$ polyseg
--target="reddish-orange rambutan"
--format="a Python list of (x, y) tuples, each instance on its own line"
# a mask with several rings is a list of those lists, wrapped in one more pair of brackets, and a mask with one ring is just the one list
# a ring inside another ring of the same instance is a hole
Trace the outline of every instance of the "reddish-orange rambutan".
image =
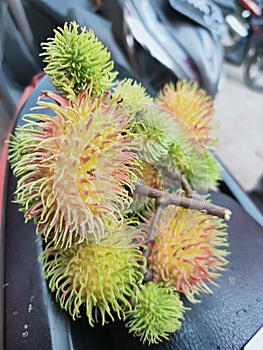
[(209, 282), (215, 284), (213, 280), (219, 276), (219, 273), (227, 262), (225, 258), (227, 253), (225, 248), (228, 244), (226, 238), (225, 225), (221, 219), (189, 209), (179, 208), (172, 206), (168, 206), (162, 213), (160, 221), (157, 228), (157, 235), (148, 259), (148, 263), (153, 272), (153, 280), (156, 282), (162, 282), (169, 286), (170, 285), (175, 286), (178, 292), (184, 293), (190, 301), (195, 302), (198, 295), (202, 292), (212, 292), (206, 283)]

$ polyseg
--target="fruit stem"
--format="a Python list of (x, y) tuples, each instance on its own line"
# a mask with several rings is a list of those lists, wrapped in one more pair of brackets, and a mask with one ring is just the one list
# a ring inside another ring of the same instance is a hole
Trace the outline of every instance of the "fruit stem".
[(164, 208), (169, 205), (174, 205), (183, 207), (187, 209), (197, 210), (203, 213), (211, 215), (216, 216), (225, 220), (229, 220), (232, 214), (230, 210), (224, 207), (219, 206), (209, 202), (205, 200), (200, 197), (196, 198), (194, 196), (190, 197), (186, 197), (173, 193), (173, 194), (161, 191), (162, 190), (155, 189), (148, 186), (147, 185), (137, 184), (135, 188), (135, 193), (142, 195), (147, 197), (154, 198), (162, 203), (160, 211)]
[(162, 198), (157, 198), (156, 201), (157, 203), (156, 210), (153, 217), (148, 235), (147, 246), (144, 252), (144, 256), (145, 256), (147, 260), (150, 253), (152, 245), (154, 242), (157, 228), (160, 217), (163, 210), (166, 206), (164, 202), (163, 203)]

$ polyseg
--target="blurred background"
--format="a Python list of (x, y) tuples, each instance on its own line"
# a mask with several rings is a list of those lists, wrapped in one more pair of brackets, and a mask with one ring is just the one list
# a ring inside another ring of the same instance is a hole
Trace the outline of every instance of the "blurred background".
[(245, 191), (251, 191), (256, 185), (263, 173), (263, 93), (256, 92), (248, 88), (243, 82), (243, 68), (234, 66), (230, 64), (224, 63), (225, 79), (220, 90), (217, 95), (215, 101), (216, 114), (220, 124), (219, 129), (219, 139), (217, 147), (217, 154)]

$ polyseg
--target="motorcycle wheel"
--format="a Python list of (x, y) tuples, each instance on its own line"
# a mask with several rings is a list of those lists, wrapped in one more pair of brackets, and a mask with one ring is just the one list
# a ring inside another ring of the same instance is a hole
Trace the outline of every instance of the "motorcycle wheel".
[(244, 81), (247, 86), (252, 89), (256, 91), (263, 92), (263, 54), (262, 49), (260, 50), (256, 49), (254, 53), (250, 56), (249, 56), (244, 64)]

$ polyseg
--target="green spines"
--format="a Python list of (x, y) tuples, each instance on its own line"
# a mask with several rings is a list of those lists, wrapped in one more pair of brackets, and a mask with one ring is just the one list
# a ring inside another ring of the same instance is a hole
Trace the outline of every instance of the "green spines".
[(118, 83), (114, 89), (112, 96), (119, 104), (120, 108), (124, 109), (129, 112), (133, 116), (140, 114), (144, 114), (151, 106), (154, 107), (153, 100), (147, 93), (145, 88), (139, 83), (131, 79), (124, 79)]
[(76, 94), (84, 92), (89, 88), (93, 95), (101, 95), (106, 90), (114, 86), (113, 82), (118, 72), (111, 72), (114, 66), (113, 61), (110, 61), (110, 54), (100, 41), (95, 37), (94, 32), (85, 28), (80, 28), (74, 21), (69, 24), (65, 23), (64, 27), (54, 30), (55, 34), (54, 38), (50, 38), (48, 42), (41, 44), (45, 52), (41, 55), (46, 57), (42, 60), (47, 64), (44, 70), (49, 77), (54, 87), (67, 96), (69, 89), (73, 89)]
[(148, 108), (146, 112), (142, 115), (138, 115), (134, 118), (132, 126), (132, 131), (139, 136), (137, 139), (135, 137), (135, 142), (141, 146), (139, 152), (141, 158), (146, 161), (150, 163), (155, 164), (161, 159), (166, 156), (172, 141), (171, 134), (174, 126), (173, 121), (163, 114), (159, 114), (154, 108)]
[(184, 313), (186, 309), (183, 305), (178, 293), (176, 293), (174, 289), (169, 287), (165, 287), (161, 284), (157, 284), (152, 282), (148, 282), (141, 286), (136, 299), (136, 303), (133, 309), (127, 312), (128, 321), (125, 326), (129, 329), (129, 332), (140, 338), (143, 343), (153, 344), (169, 338), (169, 334), (174, 332), (180, 328)]
[(221, 169), (220, 165), (215, 159), (212, 153), (205, 149), (198, 148), (198, 149), (182, 137), (179, 133), (178, 137), (174, 139), (169, 148), (167, 154), (158, 162), (163, 166), (167, 166), (170, 171), (184, 174), (193, 189), (198, 190), (206, 191), (216, 186), (221, 177), (220, 175)]

